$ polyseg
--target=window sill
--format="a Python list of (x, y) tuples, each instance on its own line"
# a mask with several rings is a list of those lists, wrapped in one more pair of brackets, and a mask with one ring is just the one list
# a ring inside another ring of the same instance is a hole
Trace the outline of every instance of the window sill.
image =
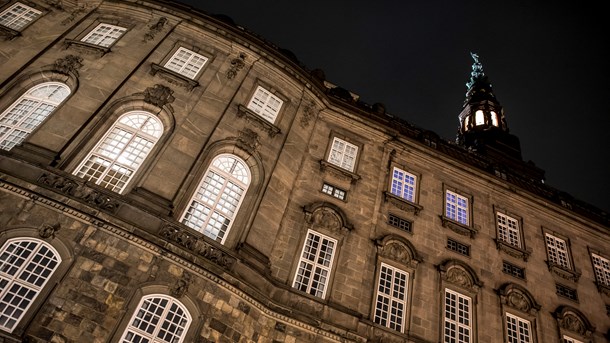
[(439, 215), (442, 222), (442, 227), (448, 228), (457, 233), (461, 235), (470, 237), (471, 239), (475, 237), (478, 231), (474, 228), (455, 221), (443, 215)]
[(19, 36), (21, 36), (21, 32), (2, 25), (0, 25), (0, 36), (6, 37), (5, 38), (6, 41), (11, 40)]
[(332, 164), (325, 160), (320, 160), (320, 170), (323, 172), (328, 173), (343, 180), (349, 181), (353, 184), (360, 180), (360, 176), (354, 173), (344, 169)]
[(249, 123), (265, 132), (272, 138), (281, 133), (281, 130), (277, 127), (246, 107), (240, 104), (238, 106), (237, 117), (244, 119)]
[(70, 48), (76, 49), (76, 50), (87, 54), (98, 55), (99, 58), (103, 56), (111, 51), (110, 47), (104, 47), (97, 45), (83, 42), (78, 40), (67, 39), (63, 42)]
[(526, 263), (531, 253), (531, 251), (525, 250), (515, 246), (507, 243), (498, 239), (493, 239), (495, 240), (497, 249), (502, 251), (511, 256), (522, 259), (523, 259)]
[(156, 63), (152, 63), (150, 72), (153, 76), (158, 74), (159, 77), (167, 81), (171, 84), (186, 88), (189, 92), (200, 84), (196, 81), (183, 75), (168, 69)]
[(577, 282), (581, 274), (581, 273), (578, 272), (574, 270), (567, 269), (550, 261), (546, 261), (548, 266), (549, 271), (550, 271), (555, 274), (562, 278), (575, 282)]
[(599, 292), (604, 294), (610, 297), (610, 285), (603, 284), (597, 281), (595, 283), (597, 287)]
[(384, 200), (390, 203), (394, 206), (403, 211), (412, 212), (416, 215), (424, 208), (422, 206), (407, 200), (396, 195), (390, 192), (386, 191), (384, 193)]

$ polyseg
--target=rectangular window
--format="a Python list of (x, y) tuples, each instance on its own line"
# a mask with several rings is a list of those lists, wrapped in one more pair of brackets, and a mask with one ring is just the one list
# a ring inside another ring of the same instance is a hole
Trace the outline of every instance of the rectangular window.
[(566, 269), (571, 269), (571, 264), (569, 258), (569, 254), (568, 247), (566, 241), (558, 237), (552, 235), (548, 233), (545, 233), (548, 256), (549, 260), (554, 264), (562, 267)]
[(345, 200), (346, 196), (346, 191), (343, 190), (329, 184), (325, 183), (324, 183), (322, 188), (322, 192), (326, 194), (330, 195), (341, 200)]
[(567, 298), (571, 300), (578, 301), (578, 297), (577, 292), (576, 290), (566, 286), (560, 284), (556, 284), (556, 293), (560, 296)]
[(444, 343), (471, 343), (472, 320), (471, 307), (471, 298), (464, 295), (445, 288), (444, 311)]
[(404, 331), (404, 321), (407, 302), (408, 273), (399, 269), (389, 266), (381, 262), (381, 268), (378, 283), (375, 309), (374, 322), (400, 332)]
[(521, 279), (525, 279), (525, 272), (524, 268), (519, 267), (505, 261), (503, 261), (503, 267), (502, 271), (505, 273)]
[(331, 272), (336, 244), (336, 240), (313, 231), (309, 230), (305, 241), (299, 263), (297, 272), (293, 283), (293, 287), (299, 290), (321, 298), (325, 297), (326, 290)]
[(469, 225), (469, 214), (468, 216), (469, 206), (468, 208), (469, 199), (466, 197), (449, 190), (446, 191), (445, 216), (448, 218), (458, 222), (465, 225)]
[(415, 202), (416, 182), (416, 176), (412, 174), (398, 168), (394, 167), (392, 172), (391, 189), (391, 193), (411, 202)]
[(521, 318), (508, 313), (506, 314), (507, 336), (507, 342), (512, 343), (528, 343), (532, 342), (531, 333), (531, 325), (529, 321)]
[(7, 27), (14, 30), (18, 31), (20, 30), (39, 16), (42, 12), (18, 2), (11, 6), (7, 9), (0, 13), (0, 25)]
[(253, 97), (251, 99), (247, 106), (247, 108), (253, 111), (269, 122), (274, 123), (281, 108), (283, 101), (279, 98), (266, 89), (261, 86), (258, 86)]
[(498, 239), (506, 243), (519, 248), (522, 248), (521, 236), (519, 226), (519, 221), (505, 214), (497, 212), (499, 213), (496, 213), (497, 219)]
[(610, 287), (610, 261), (602, 256), (596, 254), (592, 254), (593, 265), (598, 283)]
[(100, 23), (84, 37), (80, 40), (83, 42), (104, 47), (109, 47), (119, 38), (126, 32), (126, 28), (118, 26), (102, 23)]
[(358, 147), (337, 137), (334, 137), (329, 154), (328, 158), (328, 162), (335, 165), (352, 172), (354, 171), (356, 159), (358, 151)]
[(578, 340), (575, 339), (565, 335), (563, 335), (563, 343), (583, 343), (582, 341)]
[(392, 214), (389, 214), (388, 219), (388, 224), (397, 228), (408, 232), (412, 232), (411, 224), (413, 224), (409, 221), (399, 217)]
[(208, 58), (182, 47), (180, 47), (165, 64), (164, 67), (171, 70), (183, 75), (193, 80), (208, 60)]
[(470, 256), (470, 247), (467, 245), (461, 243), (449, 238), (447, 241), (447, 248), (458, 253), (466, 256)]

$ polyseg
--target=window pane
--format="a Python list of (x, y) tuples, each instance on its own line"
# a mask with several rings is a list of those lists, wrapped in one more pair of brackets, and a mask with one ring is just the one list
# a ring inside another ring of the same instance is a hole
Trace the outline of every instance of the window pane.
[(104, 47), (108, 47), (114, 43), (126, 30), (126, 28), (118, 26), (107, 24), (101, 23), (93, 29), (90, 33), (83, 37), (81, 41), (92, 44), (97, 45)]
[(21, 3), (18, 2), (13, 5), (1, 13), (0, 14), (0, 25), (19, 31), (21, 29), (41, 14), (41, 12), (32, 8)]
[(283, 101), (266, 89), (260, 86), (258, 86), (253, 96), (247, 106), (247, 108), (253, 111), (271, 123), (274, 123), (276, 118), (283, 103)]
[(324, 298), (328, 281), (328, 277), (332, 268), (333, 259), (336, 240), (309, 230), (303, 248), (297, 272), (293, 283), (293, 287), (318, 297)]
[(145, 297), (142, 299), (137, 311), (136, 310), (125, 332), (121, 341), (122, 343), (165, 342), (180, 342), (183, 338), (183, 334), (187, 331), (191, 321), (191, 318), (187, 310), (175, 299), (167, 296), (159, 295)]

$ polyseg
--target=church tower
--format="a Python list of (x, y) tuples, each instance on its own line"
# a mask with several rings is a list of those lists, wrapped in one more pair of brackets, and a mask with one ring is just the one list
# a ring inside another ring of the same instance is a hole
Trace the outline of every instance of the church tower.
[(477, 53), (470, 53), (474, 61), (470, 78), (466, 84), (467, 88), (466, 97), (462, 111), (459, 116), (460, 124), (458, 130), (457, 143), (483, 154), (498, 157), (509, 157), (520, 160), (522, 159), (519, 138), (510, 134), (502, 107), (493, 93), (492, 86), (484, 72)]

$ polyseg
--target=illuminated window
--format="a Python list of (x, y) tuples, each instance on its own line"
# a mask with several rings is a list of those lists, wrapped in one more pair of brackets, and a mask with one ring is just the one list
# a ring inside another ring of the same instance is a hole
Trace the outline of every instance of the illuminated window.
[(547, 250), (549, 261), (556, 265), (560, 266), (566, 269), (571, 269), (571, 265), (569, 257), (569, 252), (568, 247), (566, 241), (558, 237), (552, 235), (548, 233), (545, 234)]
[(326, 194), (330, 195), (341, 200), (345, 200), (346, 198), (346, 191), (343, 190), (327, 183), (324, 183), (322, 188), (322, 192)]
[(84, 37), (80, 40), (83, 42), (104, 47), (109, 47), (119, 38), (126, 32), (126, 28), (118, 26), (102, 23), (100, 23), (90, 32)]
[(506, 322), (507, 342), (512, 343), (528, 343), (532, 342), (532, 338), (531, 327), (530, 321), (524, 319), (514, 315), (506, 313)]
[(17, 239), (7, 241), (0, 250), (0, 329), (11, 333), (41, 291), (58, 266), (61, 261), (58, 253), (48, 244), (37, 239)]
[(355, 165), (357, 155), (358, 151), (358, 147), (355, 145), (334, 136), (328, 158), (328, 162), (335, 165), (347, 170), (353, 172)]
[(489, 112), (491, 113), (491, 117), (492, 125), (498, 127), (499, 125), (498, 121), (498, 117), (496, 113), (493, 111)]
[(143, 298), (133, 316), (121, 339), (121, 343), (181, 343), (184, 339), (185, 334), (192, 320), (191, 316), (183, 305), (177, 300), (171, 297), (163, 295), (151, 295)]
[(592, 256), (593, 264), (594, 269), (597, 281), (599, 284), (610, 287), (610, 261), (607, 259), (597, 254), (592, 253), (591, 256)]
[(375, 310), (374, 322), (400, 332), (404, 332), (404, 323), (407, 304), (408, 273), (399, 269), (390, 266), (382, 262), (378, 282)]
[(485, 124), (484, 112), (481, 110), (477, 110), (475, 113), (475, 125), (477, 126)]
[(496, 215), (497, 220), (498, 238), (501, 241), (516, 247), (522, 248), (521, 235), (518, 220), (503, 213), (497, 212)]
[(335, 249), (337, 242), (336, 240), (308, 229), (307, 236), (303, 246), (302, 253), (299, 260), (298, 269), (293, 283), (293, 287), (299, 290), (321, 298), (325, 297), (333, 262)]
[(260, 86), (258, 86), (253, 96), (247, 106), (247, 108), (253, 111), (269, 122), (274, 123), (277, 116), (283, 103), (283, 101), (266, 89)]
[(108, 131), (104, 137), (92, 150), (76, 170), (74, 174), (85, 179), (93, 181), (97, 184), (116, 192), (121, 193), (125, 188), (140, 166), (163, 133), (163, 126), (159, 119), (150, 113), (142, 111), (131, 111), (120, 117)]
[(445, 215), (446, 217), (465, 225), (469, 225), (468, 205), (469, 199), (466, 197), (458, 194), (449, 190), (446, 190)]
[(415, 202), (416, 180), (416, 176), (398, 168), (394, 167), (392, 172), (391, 189), (391, 193), (411, 202)]
[(19, 144), (49, 116), (56, 108), (59, 104), (67, 98), (70, 93), (70, 89), (64, 83), (51, 82), (47, 82), (38, 85), (31, 88), (0, 115), (0, 149), (10, 150), (15, 146)]
[(11, 6), (7, 9), (0, 13), (0, 25), (7, 27), (14, 30), (18, 31), (20, 30), (39, 16), (42, 12), (18, 2)]
[(191, 200), (189, 206), (184, 213), (181, 222), (188, 226), (223, 244), (250, 182), (250, 171), (246, 164), (235, 155), (223, 154), (216, 157), (210, 165)]
[(443, 335), (444, 339), (444, 343), (470, 343), (472, 339), (472, 319), (471, 298), (457, 292), (445, 288), (444, 311), (444, 331)]
[(180, 47), (167, 62), (164, 67), (171, 70), (183, 75), (193, 80), (208, 60), (208, 58), (182, 47)]

